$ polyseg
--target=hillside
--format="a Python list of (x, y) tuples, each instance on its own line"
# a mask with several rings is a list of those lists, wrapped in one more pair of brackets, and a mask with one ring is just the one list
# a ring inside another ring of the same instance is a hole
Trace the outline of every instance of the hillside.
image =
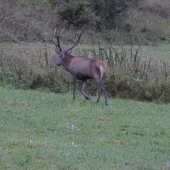
[(34, 42), (32, 41), (50, 42), (53, 37), (53, 32), (54, 28), (64, 27), (69, 30), (86, 29), (85, 35), (90, 42), (101, 39), (107, 42), (126, 43), (130, 43), (150, 45), (156, 45), (156, 43), (168, 43), (170, 39), (170, 4), (169, 0), (145, 0), (141, 2), (132, 0), (121, 1), (117, 2), (116, 0), (112, 1), (98, 1), (80, 0), (74, 1), (48, 0), (42, 0), (44, 1), (36, 0), (2, 0), (0, 3), (0, 42), (17, 42), (21, 41)]

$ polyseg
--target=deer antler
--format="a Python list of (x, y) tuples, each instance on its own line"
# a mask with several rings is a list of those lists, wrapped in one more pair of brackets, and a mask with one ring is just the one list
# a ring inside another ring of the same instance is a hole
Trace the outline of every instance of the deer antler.
[(82, 34), (81, 35), (81, 31), (77, 32), (78, 37), (77, 41), (72, 47), (67, 50), (68, 51), (73, 49), (79, 42)]
[(53, 38), (53, 41), (56, 47), (58, 47), (60, 51), (62, 51), (62, 47), (61, 49), (59, 38), (60, 40), (61, 35), (64, 30), (63, 28), (60, 32), (59, 30), (57, 35), (56, 32), (56, 28), (54, 31), (54, 34), (57, 40), (57, 44), (54, 40)]

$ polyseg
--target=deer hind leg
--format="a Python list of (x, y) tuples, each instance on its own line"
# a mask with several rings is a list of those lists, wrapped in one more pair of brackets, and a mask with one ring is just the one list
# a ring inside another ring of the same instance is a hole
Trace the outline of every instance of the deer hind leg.
[(81, 92), (86, 99), (88, 100), (92, 99), (90, 97), (85, 94), (84, 89), (86, 85), (87, 81), (88, 80), (83, 80), (82, 87), (81, 88)]
[(102, 91), (104, 92), (105, 98), (105, 105), (108, 105), (107, 94), (105, 86), (102, 82), (101, 80), (96, 80), (97, 83), (100, 88), (99, 96), (98, 97), (97, 102), (99, 102)]
[(102, 91), (101, 87), (100, 90), (98, 98), (96, 102), (98, 103), (99, 102)]

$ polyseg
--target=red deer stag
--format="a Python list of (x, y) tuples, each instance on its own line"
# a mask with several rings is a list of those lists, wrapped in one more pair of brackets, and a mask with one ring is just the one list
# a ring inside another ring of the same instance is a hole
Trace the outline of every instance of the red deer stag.
[(81, 37), (81, 33), (79, 31), (78, 35), (78, 39), (76, 43), (70, 48), (66, 50), (63, 50), (60, 45), (60, 38), (63, 31), (63, 30), (57, 33), (59, 34), (56, 34), (56, 30), (55, 29), (54, 33), (56, 37), (57, 43), (55, 41), (54, 43), (56, 47), (55, 51), (59, 56), (59, 58), (57, 62), (56, 61), (57, 66), (61, 66), (62, 65), (66, 71), (67, 71), (72, 75), (73, 81), (73, 100), (75, 100), (76, 82), (77, 79), (82, 80), (83, 84), (82, 82), (81, 92), (87, 100), (90, 100), (91, 98), (85, 94), (84, 89), (86, 85), (87, 79), (94, 79), (100, 88), (99, 97), (98, 95), (97, 102), (99, 102), (102, 91), (104, 92), (105, 98), (105, 105), (108, 105), (107, 95), (105, 86), (102, 82), (102, 80), (103, 76), (106, 71), (107, 67), (107, 64), (101, 60), (88, 58), (83, 56), (75, 56), (71, 55), (72, 50), (78, 43)]

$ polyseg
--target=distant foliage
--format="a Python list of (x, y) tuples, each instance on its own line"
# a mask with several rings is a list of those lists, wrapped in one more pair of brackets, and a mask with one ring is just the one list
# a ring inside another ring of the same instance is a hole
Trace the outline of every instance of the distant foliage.
[(95, 27), (95, 29), (101, 30), (103, 28), (107, 29), (111, 29), (115, 28), (116, 21), (120, 15), (122, 13), (127, 9), (129, 5), (132, 0), (118, 0), (120, 1), (114, 0), (97, 0), (99, 1), (93, 0), (74, 0), (76, 1), (68, 0), (62, 0), (64, 1), (58, 0), (50, 0), (53, 5), (54, 5), (61, 20), (62, 21), (66, 21), (68, 25), (72, 25), (76, 27), (80, 27), (84, 26)]
[(100, 21), (98, 22), (97, 29), (103, 29), (101, 28), (108, 29), (115, 29), (116, 27), (116, 22), (119, 18), (119, 23), (121, 18), (121, 17), (130, 4), (131, 1), (132, 3), (132, 0), (97, 0), (99, 1), (94, 0), (90, 1), (90, 0), (88, 1), (92, 3), (91, 4), (94, 10), (96, 15), (100, 18)]

